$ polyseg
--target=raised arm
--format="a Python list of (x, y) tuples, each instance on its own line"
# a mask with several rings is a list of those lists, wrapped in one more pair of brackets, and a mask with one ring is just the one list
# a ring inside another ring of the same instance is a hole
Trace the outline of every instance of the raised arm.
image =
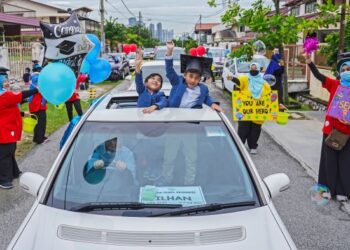
[(306, 60), (306, 62), (308, 65), (312, 73), (315, 77), (317, 79), (322, 82), (323, 85), (326, 81), (326, 76), (319, 72), (319, 71), (316, 66), (311, 60), (311, 59), (310, 55), (305, 53), (306, 54), (303, 54)]
[(135, 72), (136, 76), (135, 77), (136, 89), (139, 95), (140, 94), (145, 90), (145, 88), (143, 80), (141, 68), (142, 62), (142, 49), (138, 49), (135, 60)]
[(175, 44), (171, 41), (169, 42), (167, 42), (167, 49), (165, 61), (166, 71), (166, 75), (172, 85), (178, 85), (179, 83), (179, 77), (174, 69), (173, 64), (173, 58), (171, 58), (173, 53), (174, 45)]

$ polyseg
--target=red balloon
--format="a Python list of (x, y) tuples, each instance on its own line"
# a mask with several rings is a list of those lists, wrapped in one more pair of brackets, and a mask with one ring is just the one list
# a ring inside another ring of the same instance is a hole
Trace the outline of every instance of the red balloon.
[(124, 44), (123, 48), (123, 52), (127, 54), (130, 53), (131, 49), (129, 44)]
[(203, 57), (206, 52), (206, 50), (204, 46), (199, 46), (198, 48), (197, 46), (197, 50), (196, 48), (198, 56), (202, 57), (202, 55)]
[(192, 48), (189, 50), (189, 54), (192, 56), (197, 56), (197, 49), (196, 48)]
[(131, 44), (130, 47), (130, 51), (132, 52), (136, 52), (137, 50), (137, 45), (135, 44)]

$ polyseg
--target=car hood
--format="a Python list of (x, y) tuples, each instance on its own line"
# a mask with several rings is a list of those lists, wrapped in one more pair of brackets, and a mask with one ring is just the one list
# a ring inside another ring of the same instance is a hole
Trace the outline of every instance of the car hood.
[(154, 218), (111, 216), (71, 212), (42, 205), (38, 205), (16, 243), (14, 238), (15, 245), (12, 249), (52, 250), (71, 249), (98, 250), (123, 250), (129, 249), (148, 250), (153, 247), (160, 249), (179, 249), (183, 250), (196, 249), (213, 249), (217, 248), (222, 250), (245, 249), (275, 250), (292, 249), (285, 239), (290, 237), (287, 233), (283, 234), (280, 228), (285, 226), (278, 225), (269, 206), (238, 212), (214, 215), (171, 217), (158, 217)]

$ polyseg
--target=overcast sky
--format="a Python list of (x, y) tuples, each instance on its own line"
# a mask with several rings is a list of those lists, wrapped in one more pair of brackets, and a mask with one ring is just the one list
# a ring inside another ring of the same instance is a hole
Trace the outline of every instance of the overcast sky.
[[(156, 23), (161, 22), (163, 26), (163, 29), (174, 29), (176, 36), (184, 32), (192, 32), (194, 28), (194, 24), (199, 20), (200, 13), (203, 17), (201, 22), (220, 22), (220, 16), (224, 11), (222, 2), (226, 2), (229, 0), (216, 0), (216, 2), (220, 4), (215, 8), (208, 7), (207, 0), (124, 0), (125, 3), (130, 10), (137, 17), (140, 10), (143, 17), (143, 21), (149, 26), (150, 23)], [(45, 3), (65, 8), (76, 8), (85, 6), (95, 10), (90, 17), (95, 19), (99, 19), (99, 0), (60, 0), (35, 0)], [(113, 17), (113, 18), (118, 17), (120, 22), (127, 24), (127, 18), (132, 16), (125, 7), (120, 0), (105, 0), (106, 18)], [(246, 7), (250, 5), (255, 0), (239, 0), (241, 6)], [(271, 0), (266, 0), (266, 4), (271, 4)]]

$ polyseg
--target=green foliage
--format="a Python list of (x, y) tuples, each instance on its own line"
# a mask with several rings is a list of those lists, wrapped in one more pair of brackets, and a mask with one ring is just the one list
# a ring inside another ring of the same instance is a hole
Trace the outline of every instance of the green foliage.
[(232, 53), (228, 56), (232, 58), (236, 57), (238, 58), (246, 56), (248, 61), (251, 61), (254, 53), (254, 49), (253, 42), (251, 42), (244, 44), (244, 45), (232, 52)]
[[(332, 67), (333, 68), (333, 72), (336, 72), (336, 66), (338, 54), (339, 36), (339, 32), (333, 32), (327, 36), (325, 40), (327, 44), (327, 45), (322, 47), (320, 51), (322, 55), (326, 56), (327, 60), (326, 62), (328, 66)], [(346, 52), (350, 52), (350, 20), (348, 20), (345, 26), (345, 38), (344, 51)]]
[(117, 19), (110, 19), (106, 21), (105, 28), (105, 35), (106, 39), (111, 46), (112, 51), (114, 46), (117, 43), (129, 43), (127, 44), (134, 43), (139, 46), (150, 47), (154, 47), (159, 44), (159, 40), (152, 38), (151, 32), (146, 28), (138, 25), (131, 27), (127, 27), (123, 24), (117, 22)]
[[(293, 16), (287, 16), (280, 14), (271, 14), (271, 6), (265, 6), (263, 0), (256, 0), (249, 9), (242, 9), (237, 2), (233, 3), (228, 6), (228, 9), (222, 17), (222, 22), (229, 25), (244, 25), (250, 28), (254, 32), (258, 34), (258, 38), (266, 43), (267, 48), (280, 47), (284, 44), (292, 44), (297, 42), (299, 38), (299, 34), (303, 32), (306, 33), (314, 31), (321, 27), (327, 27), (332, 24), (335, 24), (339, 17), (338, 8), (328, 0), (325, 4), (318, 6), (321, 13), (318, 18), (310, 19), (304, 19)], [(275, 0), (274, 3), (279, 2)]]
[(175, 45), (175, 46), (180, 47), (184, 47), (187, 53), (189, 53), (189, 51), (191, 48), (195, 48), (198, 47), (198, 42), (190, 37), (187, 37), (186, 40), (176, 39), (178, 40), (173, 40)]

